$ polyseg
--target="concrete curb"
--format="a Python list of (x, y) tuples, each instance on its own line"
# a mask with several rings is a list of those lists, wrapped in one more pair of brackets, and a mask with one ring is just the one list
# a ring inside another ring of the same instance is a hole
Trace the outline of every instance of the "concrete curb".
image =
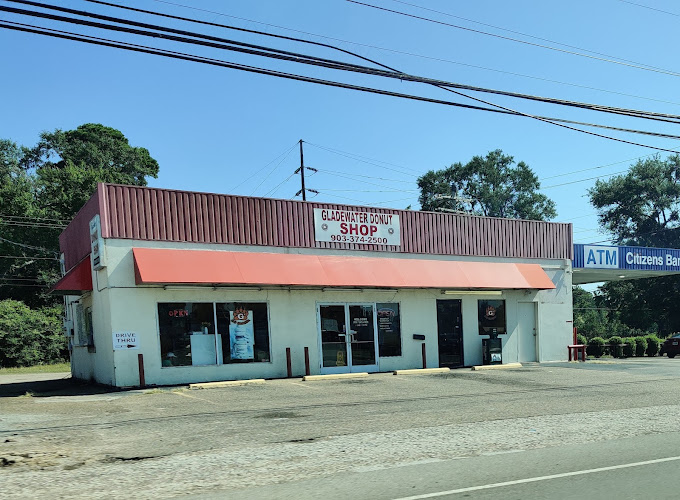
[(189, 389), (205, 389), (227, 387), (249, 385), (256, 385), (265, 383), (265, 379), (251, 379), (247, 380), (225, 381), (189, 384)]
[(413, 369), (395, 370), (392, 375), (419, 375), (432, 374), (447, 373), (451, 371), (450, 368), (429, 368), (425, 369)]
[(325, 380), (344, 379), (363, 378), (368, 377), (368, 373), (364, 372), (359, 373), (348, 373), (338, 374), (316, 375), (309, 375), (302, 377), (302, 381), (320, 381)]
[(519, 363), (507, 363), (509, 364), (491, 365), (481, 365), (473, 366), (472, 369), (473, 371), (490, 370), (499, 370), (517, 368), (521, 368), (523, 364)]

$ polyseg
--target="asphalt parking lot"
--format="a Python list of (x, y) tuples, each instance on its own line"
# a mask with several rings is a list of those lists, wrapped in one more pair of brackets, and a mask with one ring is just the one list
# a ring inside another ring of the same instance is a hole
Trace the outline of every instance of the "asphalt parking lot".
[(299, 379), (269, 380), (266, 384), (191, 391), (183, 386), (129, 391), (111, 391), (102, 387), (75, 383), (62, 374), (47, 380), (0, 378), (0, 467), (4, 484), (0, 498), (33, 498), (40, 496), (71, 498), (105, 498), (115, 495), (145, 498), (221, 495), (224, 491), (249, 497), (252, 488), (275, 488), (310, 480), (332, 479), (340, 474), (389, 470), (407, 464), (466, 459), (521, 450), (535, 450), (561, 446), (577, 437), (580, 443), (596, 443), (616, 438), (611, 429), (625, 429), (625, 437), (680, 431), (676, 416), (680, 408), (680, 359), (636, 358), (628, 360), (604, 360), (575, 363), (535, 364), (512, 370), (480, 372), (456, 370), (446, 374), (397, 376), (377, 373), (363, 379), (304, 383)]

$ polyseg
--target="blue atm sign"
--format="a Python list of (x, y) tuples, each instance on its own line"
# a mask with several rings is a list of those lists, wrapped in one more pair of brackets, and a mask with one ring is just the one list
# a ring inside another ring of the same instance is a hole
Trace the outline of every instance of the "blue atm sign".
[(584, 245), (584, 268), (594, 268), (615, 269), (619, 269), (619, 261), (618, 257), (619, 251), (619, 247), (609, 247)]
[(680, 271), (680, 250), (676, 249), (651, 248), (645, 247), (610, 246), (574, 244), (574, 260), (573, 264), (575, 268), (602, 269), (627, 269), (669, 271)]

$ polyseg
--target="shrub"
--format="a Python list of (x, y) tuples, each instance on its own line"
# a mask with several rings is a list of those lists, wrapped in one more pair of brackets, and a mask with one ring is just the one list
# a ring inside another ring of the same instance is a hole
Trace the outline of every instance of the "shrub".
[(605, 341), (600, 337), (593, 337), (589, 342), (586, 349), (588, 355), (598, 358), (602, 356), (604, 352), (604, 347)]
[(629, 340), (634, 340), (635, 344), (635, 356), (640, 357), (644, 356), (647, 349), (648, 344), (646, 338), (642, 336), (638, 336)]
[(610, 348), (609, 349), (612, 356), (616, 358), (620, 358), (623, 357), (623, 349), (622, 345), (621, 345), (623, 341), (621, 337), (617, 336), (614, 336), (609, 339)]
[(586, 338), (585, 336), (581, 334), (577, 334), (577, 344), (581, 345), (585, 345), (588, 343)]
[(32, 309), (22, 302), (8, 299), (0, 301), (0, 367), (28, 366), (45, 363), (51, 363), (68, 359), (68, 348), (66, 339), (62, 332), (61, 311), (59, 307)]
[(646, 336), (647, 343), (646, 356), (656, 356), (660, 349), (661, 340), (655, 335), (651, 334)]
[(635, 337), (629, 337), (622, 339), (624, 343), (623, 346), (623, 357), (631, 357), (635, 355), (635, 350), (636, 346)]

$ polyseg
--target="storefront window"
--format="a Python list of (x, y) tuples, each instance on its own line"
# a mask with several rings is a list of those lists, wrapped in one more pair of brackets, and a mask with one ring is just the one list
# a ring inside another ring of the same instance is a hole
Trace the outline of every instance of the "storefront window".
[(221, 341), (222, 363), (270, 362), (268, 312), (266, 303), (229, 302), (216, 304), (218, 333)]
[(213, 365), (217, 363), (217, 353), (214, 324), (214, 311), (212, 303), (159, 303), (158, 308), (162, 366), (166, 367), (175, 366), (182, 366)]
[(401, 339), (400, 322), (399, 303), (376, 303), (377, 314), (379, 351), (379, 357), (398, 356), (402, 356)]
[(501, 334), (506, 334), (506, 323), (505, 300), (478, 300), (478, 322), (480, 335)]

